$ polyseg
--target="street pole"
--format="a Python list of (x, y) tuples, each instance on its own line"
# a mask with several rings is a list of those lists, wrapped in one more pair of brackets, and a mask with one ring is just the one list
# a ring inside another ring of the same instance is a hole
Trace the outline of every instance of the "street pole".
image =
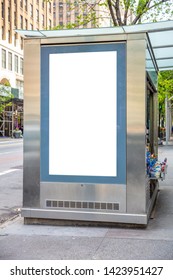
[(170, 100), (172, 100), (173, 98), (173, 96), (171, 96), (168, 100), (168, 96), (166, 94), (165, 103), (165, 113), (166, 129), (166, 145), (168, 145), (168, 141), (170, 137), (171, 133), (172, 125), (172, 121), (171, 108), (171, 104)]
[(168, 106), (168, 98), (166, 94), (165, 103), (165, 114), (166, 128), (166, 145), (168, 145), (169, 133), (169, 121)]

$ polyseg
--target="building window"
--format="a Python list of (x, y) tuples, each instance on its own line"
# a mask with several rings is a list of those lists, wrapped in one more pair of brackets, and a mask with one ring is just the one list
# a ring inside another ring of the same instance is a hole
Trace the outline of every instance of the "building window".
[(12, 53), (10, 52), (8, 52), (8, 70), (12, 71)]
[(8, 22), (10, 22), (10, 7), (8, 7)]
[(63, 7), (59, 7), (59, 13), (63, 13)]
[(63, 21), (63, 13), (59, 13), (59, 21)]
[(30, 30), (33, 30), (33, 26), (34, 25), (30, 24)]
[(25, 30), (29, 29), (28, 28), (28, 21), (29, 20), (25, 19)]
[(20, 28), (23, 29), (23, 17), (24, 16), (20, 15)]
[(39, 21), (39, 11), (40, 10), (36, 9), (36, 19), (38, 23)]
[(14, 46), (18, 45), (17, 44), (17, 34), (15, 32), (14, 37)]
[(14, 12), (14, 25), (16, 28), (17, 24), (17, 19), (16, 12)]
[(20, 74), (24, 75), (23, 74), (23, 58), (20, 58)]
[(4, 37), (4, 27), (2, 25), (2, 41)]
[(20, 0), (20, 7), (23, 8), (23, 0)]
[(34, 5), (30, 4), (30, 16), (33, 17), (33, 6)]
[(15, 55), (15, 62), (14, 60), (15, 68), (15, 72), (17, 72), (18, 74), (19, 68), (18, 61), (18, 57), (19, 56)]
[(24, 85), (23, 81), (17, 80), (16, 81), (16, 86), (19, 90), (22, 95), (23, 93), (23, 89)]
[(42, 7), (44, 10), (44, 1), (42, 1)]
[(6, 50), (2, 49), (2, 68), (6, 68)]
[(1, 15), (3, 19), (4, 17), (4, 2), (1, 2)]
[(42, 26), (44, 26), (44, 15), (42, 15)]
[(52, 25), (52, 23), (50, 19), (49, 20), (49, 29), (51, 29)]
[(11, 33), (9, 29), (8, 32), (8, 43), (11, 43)]
[(25, 0), (25, 4), (24, 2), (25, 7), (25, 11), (27, 11), (28, 10), (27, 5), (28, 5), (28, 1), (26, 0)]
[(67, 11), (70, 11), (70, 3), (67, 3)]
[(49, 13), (51, 13), (51, 2), (49, 2)]
[(22, 37), (20, 39), (20, 45), (21, 49), (23, 49), (24, 41)]

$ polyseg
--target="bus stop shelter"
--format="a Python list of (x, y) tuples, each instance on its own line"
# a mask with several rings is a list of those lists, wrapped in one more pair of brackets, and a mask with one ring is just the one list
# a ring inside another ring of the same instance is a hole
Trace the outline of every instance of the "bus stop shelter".
[(24, 75), (25, 79), (24, 88), (24, 168), (23, 201), (22, 215), (26, 223), (50, 223), (64, 222), (109, 223), (114, 224), (118, 223), (147, 225), (157, 194), (159, 186), (159, 180), (164, 178), (160, 168), (151, 172), (150, 165), (154, 155), (156, 167), (161, 168), (163, 163), (157, 163), (158, 145), (158, 114), (157, 91), (157, 76), (159, 71), (172, 69), (173, 63), (173, 21), (165, 22), (108, 28), (41, 31), (32, 31), (18, 30), (19, 34), (24, 37)]

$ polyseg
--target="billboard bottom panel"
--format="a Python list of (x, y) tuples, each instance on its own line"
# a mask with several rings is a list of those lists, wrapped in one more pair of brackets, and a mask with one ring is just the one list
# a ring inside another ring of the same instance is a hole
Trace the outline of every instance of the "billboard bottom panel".
[(35, 209), (26, 208), (22, 209), (22, 215), (25, 219), (25, 224), (53, 224), (58, 225), (65, 224), (63, 225), (76, 224), (80, 224), (80, 222), (84, 223), (89, 223), (96, 224), (101, 222), (102, 223), (111, 224), (113, 225), (114, 223), (119, 224), (127, 224), (142, 225), (146, 226), (148, 221), (147, 214), (135, 214), (109, 213), (97, 212), (75, 211), (58, 210), (36, 209)]

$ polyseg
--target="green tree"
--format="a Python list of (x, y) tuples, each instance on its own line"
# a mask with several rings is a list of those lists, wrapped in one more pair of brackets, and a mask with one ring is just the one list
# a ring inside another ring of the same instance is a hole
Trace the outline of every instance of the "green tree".
[(165, 99), (167, 95), (168, 99), (173, 96), (173, 70), (169, 70), (171, 71), (163, 71), (159, 73), (158, 78), (158, 94), (159, 110), (160, 116), (164, 117), (165, 113)]
[(12, 105), (12, 101), (13, 95), (12, 95), (9, 87), (2, 85), (0, 85), (0, 114), (4, 112), (4, 111), (7, 106), (11, 106)]
[(107, 0), (103, 3), (108, 6), (112, 19), (114, 27), (115, 26), (119, 26), (131, 24), (138, 24), (145, 21), (149, 21), (151, 22), (161, 20), (163, 19), (168, 20), (173, 16), (173, 13), (172, 0)]

